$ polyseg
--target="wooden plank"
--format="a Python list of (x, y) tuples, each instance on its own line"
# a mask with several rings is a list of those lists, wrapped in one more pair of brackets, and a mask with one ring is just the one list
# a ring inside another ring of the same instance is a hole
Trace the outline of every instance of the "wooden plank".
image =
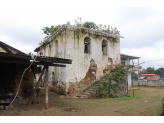
[(36, 92), (38, 86), (42, 78), (42, 76), (44, 72), (44, 70), (47, 68), (44, 66), (38, 81), (35, 88), (33, 92), (33, 94), (26, 109), (27, 110), (29, 110), (31, 103)]
[(45, 86), (46, 84), (45, 89), (45, 93), (46, 91), (45, 96), (45, 108), (48, 109), (48, 66), (46, 66), (46, 73)]

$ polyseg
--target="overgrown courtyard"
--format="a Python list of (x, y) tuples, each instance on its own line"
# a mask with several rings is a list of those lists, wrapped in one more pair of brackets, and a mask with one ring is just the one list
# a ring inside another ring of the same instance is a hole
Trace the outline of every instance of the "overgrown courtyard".
[[(24, 106), (12, 109), (7, 112), (6, 115), (29, 116), (29, 115), (40, 116), (92, 116), (161, 116), (162, 114), (162, 98), (164, 95), (164, 87), (156, 87), (152, 88), (148, 87), (140, 87), (140, 89), (137, 87), (134, 88), (138, 88), (138, 89), (134, 91), (134, 98), (132, 97), (133, 93), (132, 89), (129, 92), (129, 97), (112, 98), (94, 99), (67, 99), (63, 97), (65, 96), (59, 96), (55, 93), (51, 91), (49, 93), (49, 109), (45, 109), (44, 106), (44, 89), (43, 91), (39, 96), (38, 104), (37, 102), (31, 105), (30, 110), (26, 112), (26, 108), (25, 104)], [(1, 115), (2, 114), (4, 110), (0, 110)]]

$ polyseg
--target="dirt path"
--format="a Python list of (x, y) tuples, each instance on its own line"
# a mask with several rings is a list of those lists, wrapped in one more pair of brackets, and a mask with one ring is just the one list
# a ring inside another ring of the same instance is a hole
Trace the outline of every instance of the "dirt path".
[[(130, 116), (147, 116), (158, 115), (156, 116), (162, 115), (162, 108), (161, 104), (162, 102), (162, 98), (164, 95), (164, 89), (150, 88), (145, 88), (141, 87), (140, 90), (135, 90), (135, 97), (138, 97), (139, 99), (136, 98), (132, 99), (132, 97), (123, 99), (124, 98), (116, 98), (96, 99), (67, 99), (61, 98), (56, 94), (51, 92), (49, 95), (49, 109), (45, 109), (44, 106), (44, 94), (40, 95), (39, 98), (38, 103), (33, 104), (32, 103), (29, 111), (26, 111), (26, 105), (9, 110), (6, 114), (6, 115), (15, 116), (13, 115), (20, 116), (123, 116), (121, 115)], [(0, 114), (1, 114), (5, 111), (4, 110), (0, 110)], [(132, 91), (129, 91), (129, 95), (132, 95)]]

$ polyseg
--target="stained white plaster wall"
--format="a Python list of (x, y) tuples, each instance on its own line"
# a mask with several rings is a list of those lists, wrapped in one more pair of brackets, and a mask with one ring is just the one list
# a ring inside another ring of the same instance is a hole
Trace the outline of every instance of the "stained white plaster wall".
[[(72, 64), (67, 64), (65, 68), (57, 67), (49, 67), (49, 81), (52, 81), (52, 72), (56, 73), (55, 74), (55, 81), (57, 81), (59, 85), (67, 87), (66, 88), (66, 92), (69, 86), (69, 82), (80, 82), (85, 77), (87, 72), (88, 72), (90, 65), (90, 60), (93, 59), (97, 65), (96, 78), (98, 80), (104, 75), (103, 70), (107, 67), (108, 61), (108, 57), (112, 58), (113, 60), (113, 64), (120, 64), (120, 41), (118, 38), (117, 41), (112, 41), (112, 38), (108, 38), (104, 36), (95, 36), (95, 35), (84, 32), (76, 32), (67, 27), (62, 33), (55, 37), (51, 37), (53, 38), (49, 40), (52, 41), (46, 47), (41, 49), (41, 52), (43, 52), (43, 55), (48, 56), (49, 46), (50, 44), (51, 46), (51, 57), (55, 57), (55, 42), (57, 39), (58, 43), (58, 57), (61, 58), (71, 59), (72, 60)], [(84, 38), (88, 36), (91, 40), (90, 49), (90, 54), (85, 54), (84, 51)], [(102, 40), (106, 40), (108, 44), (107, 51), (107, 56), (103, 56), (102, 51)]]

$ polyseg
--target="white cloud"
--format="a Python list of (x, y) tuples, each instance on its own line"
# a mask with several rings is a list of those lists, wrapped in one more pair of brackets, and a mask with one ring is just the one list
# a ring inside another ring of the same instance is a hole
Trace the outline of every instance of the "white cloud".
[[(82, 17), (82, 21), (92, 21), (98, 24), (111, 25), (109, 26), (116, 27), (120, 31), (121, 35), (125, 37), (124, 39), (121, 39), (121, 53), (124, 53), (128, 55), (137, 56), (141, 57), (139, 62), (147, 62), (143, 65), (153, 65), (159, 66), (163, 64), (164, 40), (164, 34), (163, 36), (164, 28), (164, 8), (122, 8), (118, 7), (110, 8), (114, 6), (111, 2), (107, 1), (98, 1), (100, 2), (86, 1), (78, 2), (74, 0), (70, 1), (47, 1), (45, 2), (40, 0), (39, 2), (33, 1), (29, 1), (24, 2), (16, 0), (11, 2), (6, 2), (3, 6), (4, 8), (0, 7), (0, 40), (22, 51), (27, 53), (33, 51), (37, 46), (38, 48), (38, 43), (42, 40), (45, 35), (43, 35), (41, 29), (46, 26), (56, 25), (66, 23), (67, 21), (71, 21), (71, 24), (74, 24), (74, 20), (78, 17)], [(127, 4), (126, 1), (121, 2), (115, 2), (121, 4)], [(21, 4), (14, 5), (19, 2)]]
[(31, 45), (20, 43), (16, 40), (14, 40), (14, 39), (9, 37), (5, 35), (0, 35), (0, 37), (1, 41), (19, 50), (25, 53), (33, 52), (33, 51), (35, 47), (32, 45)]

